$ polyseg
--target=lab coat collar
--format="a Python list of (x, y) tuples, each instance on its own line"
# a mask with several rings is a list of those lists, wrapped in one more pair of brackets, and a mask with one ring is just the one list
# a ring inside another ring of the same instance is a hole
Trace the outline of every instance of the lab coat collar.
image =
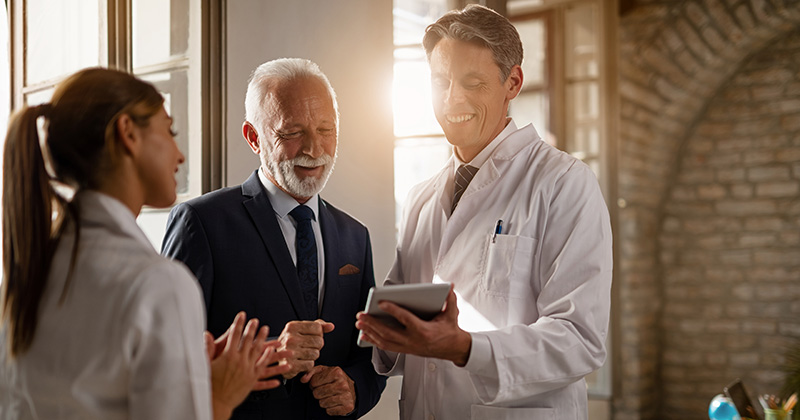
[[(524, 148), (541, 139), (533, 126), (529, 124), (519, 130), (512, 119), (506, 127), (472, 162), (481, 159), (486, 159), (484, 163), (480, 164), (479, 170), (465, 191), (461, 199), (463, 201), (468, 196), (490, 185), (500, 177), (498, 166), (502, 166), (502, 162), (511, 160)], [(434, 184), (435, 191), (439, 192), (439, 203), (445, 215), (449, 216), (453, 192), (453, 179), (455, 175), (455, 171), (461, 163), (453, 153), (442, 170), (436, 177)], [(484, 151), (488, 151), (489, 155), (481, 157)]]
[(454, 167), (453, 172), (457, 171), (458, 167), (463, 164), (468, 164), (476, 168), (480, 169), (493, 153), (501, 142), (511, 134), (518, 130), (516, 125), (513, 120), (514, 119), (509, 118), (507, 123), (503, 130), (485, 147), (469, 162), (464, 162), (453, 152), (454, 160)]
[(138, 225), (136, 221), (136, 217), (127, 206), (117, 199), (103, 193), (92, 190), (79, 191), (75, 196), (74, 200), (78, 206), (80, 217), (84, 226), (99, 225), (123, 236), (131, 237), (148, 249), (156, 252), (153, 245)]
[(439, 259), (437, 259), (437, 266), (448, 252), (456, 237), (464, 230), (471, 219), (481, 206), (485, 199), (486, 193), (491, 191), (491, 186), (497, 182), (509, 167), (508, 163), (514, 159), (525, 147), (534, 147), (534, 143), (541, 140), (532, 125), (527, 125), (521, 129), (517, 130), (500, 140), (490, 157), (483, 165), (470, 183), (462, 196), (456, 211), (450, 214), (450, 207), (452, 198), (452, 180), (454, 175), (448, 165), (439, 175), (435, 184), (443, 214), (442, 222), (446, 225), (439, 246)]

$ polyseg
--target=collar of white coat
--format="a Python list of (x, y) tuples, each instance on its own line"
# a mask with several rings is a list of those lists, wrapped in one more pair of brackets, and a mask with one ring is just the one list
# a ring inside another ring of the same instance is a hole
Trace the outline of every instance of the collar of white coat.
[[(518, 129), (512, 119), (503, 131), (469, 163), (475, 165), (479, 159), (483, 160), (478, 168), (486, 167), (479, 171), (468, 187), (467, 191), (476, 189), (486, 182), (491, 182), (499, 176), (496, 163), (512, 160), (517, 155), (519, 151), (541, 139), (534, 127), (530, 124)], [(434, 185), (435, 191), (446, 191), (445, 187), (450, 184), (460, 163), (454, 152), (445, 166), (446, 170), (440, 172), (435, 181)], [(452, 194), (452, 187), (449, 192)]]
[[(299, 203), (287, 193), (281, 189), (266, 177), (262, 168), (258, 168), (258, 172), (259, 178), (262, 184), (266, 189), (270, 203), (277, 216), (282, 219), (286, 217)], [(319, 194), (315, 194), (304, 204), (312, 210), (315, 220), (319, 221), (318, 211), (319, 205)]]
[(123, 235), (133, 238), (147, 248), (156, 252), (153, 245), (139, 226), (136, 221), (136, 217), (127, 206), (117, 199), (103, 193), (92, 190), (83, 190), (76, 194), (74, 198), (79, 207), (80, 217), (85, 227), (88, 224), (97, 224)]
[(454, 157), (453, 162), (453, 174), (455, 174), (457, 170), (461, 165), (466, 164), (479, 169), (489, 158), (500, 143), (513, 132), (517, 131), (517, 127), (513, 119), (508, 118), (508, 122), (503, 130), (469, 162), (464, 162), (457, 156), (455, 152), (453, 154)]

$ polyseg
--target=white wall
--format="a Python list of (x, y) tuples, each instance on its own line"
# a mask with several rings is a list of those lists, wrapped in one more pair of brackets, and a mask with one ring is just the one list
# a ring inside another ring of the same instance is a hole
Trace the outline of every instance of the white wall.
[(392, 0), (344, 0), (330, 1), (308, 0), (233, 0), (227, 2), (227, 58), (226, 62), (227, 136), (226, 147), (227, 185), (236, 185), (245, 180), (258, 165), (258, 160), (241, 137), (241, 124), (244, 118), (244, 98), (247, 81), (253, 69), (265, 61), (283, 57), (307, 58), (317, 63), (330, 80), (337, 93), (340, 111), (339, 157), (333, 175), (321, 195), (334, 205), (346, 211), (367, 225), (371, 234), (375, 259), (376, 276), (381, 278), (387, 273), (393, 258), (395, 242), (393, 180), (393, 139), (391, 107), (392, 53)]
[[(253, 69), (265, 61), (283, 57), (307, 58), (317, 63), (330, 80), (338, 96), (340, 111), (339, 155), (333, 175), (321, 195), (334, 205), (344, 210), (368, 226), (372, 240), (376, 279), (381, 282), (392, 263), (395, 243), (393, 180), (393, 136), (391, 111), (392, 49), (392, 0), (341, 0), (331, 1), (309, 0), (231, 0), (227, 2), (226, 65), (227, 138), (225, 144), (227, 185), (235, 185), (244, 181), (258, 165), (258, 161), (241, 136), (241, 126), (244, 116), (244, 98), (247, 80)], [(393, 378), (379, 406), (364, 418), (377, 419), (396, 419), (399, 381)]]

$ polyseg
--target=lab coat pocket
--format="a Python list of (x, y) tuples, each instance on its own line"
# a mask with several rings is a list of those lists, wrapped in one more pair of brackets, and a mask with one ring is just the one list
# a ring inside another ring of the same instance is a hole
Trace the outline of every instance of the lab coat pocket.
[(487, 242), (482, 263), (481, 286), (486, 294), (507, 298), (515, 298), (528, 299), (530, 295), (530, 290), (533, 255), (537, 239), (513, 235), (487, 235)]
[(471, 419), (474, 420), (529, 420), (533, 419), (538, 420), (546, 420), (555, 418), (554, 414), (554, 409), (550, 408), (520, 408), (498, 407), (479, 405), (471, 405)]

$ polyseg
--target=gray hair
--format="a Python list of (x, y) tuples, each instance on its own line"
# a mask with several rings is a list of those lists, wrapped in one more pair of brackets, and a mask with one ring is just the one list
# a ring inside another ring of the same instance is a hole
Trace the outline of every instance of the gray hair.
[(263, 127), (263, 115), (264, 101), (269, 93), (279, 82), (292, 80), (307, 77), (313, 77), (323, 82), (331, 97), (336, 115), (336, 125), (338, 131), (339, 114), (336, 94), (327, 77), (319, 68), (317, 64), (307, 59), (293, 58), (281, 58), (263, 63), (254, 70), (249, 80), (245, 100), (245, 119), (251, 123), (260, 131)]
[(507, 80), (513, 66), (522, 64), (523, 54), (522, 44), (517, 30), (509, 20), (496, 12), (486, 7), (475, 4), (469, 4), (464, 9), (451, 11), (445, 14), (434, 23), (427, 27), (423, 39), (423, 43), (428, 59), (437, 43), (444, 38), (481, 44), (491, 51), (495, 62), (500, 69), (501, 82)]

